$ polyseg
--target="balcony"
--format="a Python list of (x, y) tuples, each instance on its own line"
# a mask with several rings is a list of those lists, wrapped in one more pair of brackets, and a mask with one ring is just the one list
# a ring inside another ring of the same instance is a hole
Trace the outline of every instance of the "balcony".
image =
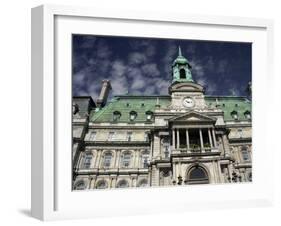
[(188, 148), (187, 145), (180, 145), (179, 148), (172, 149), (172, 155), (188, 155), (192, 156), (201, 155), (219, 155), (220, 153), (220, 152), (217, 147), (210, 147), (212, 146), (208, 144), (204, 144), (203, 148), (201, 148), (201, 146), (197, 144), (190, 144)]

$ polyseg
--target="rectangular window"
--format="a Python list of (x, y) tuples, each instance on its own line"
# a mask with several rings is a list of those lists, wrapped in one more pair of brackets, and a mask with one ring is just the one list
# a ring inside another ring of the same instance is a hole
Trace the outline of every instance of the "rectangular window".
[(244, 149), (244, 150), (241, 151), (242, 155), (243, 161), (249, 161), (250, 157), (249, 156), (249, 152), (248, 151)]
[(91, 154), (86, 154), (84, 160), (84, 164), (83, 162), (84, 168), (88, 169), (89, 167), (90, 169), (91, 164), (92, 156)]
[(149, 157), (148, 156), (144, 156), (143, 159), (143, 168), (148, 168), (148, 161)]
[(123, 157), (123, 166), (125, 167), (129, 167), (130, 163), (130, 161), (131, 155), (129, 154), (125, 154)]
[(104, 167), (110, 167), (111, 163), (111, 157), (113, 157), (109, 154), (108, 154), (104, 156)]
[(108, 141), (112, 141), (114, 138), (114, 136), (115, 132), (109, 132), (108, 137)]
[(88, 138), (92, 141), (95, 141), (96, 139), (96, 131), (95, 133), (94, 131), (90, 133), (90, 137)]
[(131, 141), (132, 139), (132, 132), (127, 132), (127, 141)]

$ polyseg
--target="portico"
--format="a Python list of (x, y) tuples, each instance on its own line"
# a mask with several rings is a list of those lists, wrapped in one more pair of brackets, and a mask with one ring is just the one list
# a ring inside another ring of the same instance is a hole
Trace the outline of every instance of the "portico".
[(216, 139), (214, 128), (210, 127), (206, 128), (193, 128), (177, 127), (172, 129), (172, 148), (175, 149), (184, 149), (196, 151), (200, 151), (210, 150), (214, 148), (217, 148), (217, 144)]

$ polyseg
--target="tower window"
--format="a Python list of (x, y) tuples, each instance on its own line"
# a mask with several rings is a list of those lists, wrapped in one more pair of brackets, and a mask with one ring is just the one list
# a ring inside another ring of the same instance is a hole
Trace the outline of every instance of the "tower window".
[(180, 79), (186, 79), (186, 73), (184, 69), (180, 69)]

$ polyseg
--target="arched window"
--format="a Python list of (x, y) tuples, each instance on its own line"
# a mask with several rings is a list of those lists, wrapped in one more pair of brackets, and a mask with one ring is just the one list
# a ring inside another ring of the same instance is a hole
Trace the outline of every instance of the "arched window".
[(104, 158), (103, 165), (105, 167), (110, 167), (112, 158), (112, 153), (111, 152), (107, 152), (104, 154)]
[(129, 167), (130, 166), (131, 158), (131, 153), (129, 152), (125, 152), (122, 156), (122, 166), (125, 167)]
[(130, 114), (130, 121), (134, 121), (136, 119), (137, 115), (138, 114), (134, 111), (131, 111)]
[(147, 187), (148, 186), (148, 182), (147, 179), (141, 179), (138, 184), (138, 187)]
[(117, 187), (118, 188), (125, 188), (129, 187), (129, 182), (128, 184), (127, 180), (122, 180), (118, 182)]
[(147, 121), (151, 121), (153, 117), (153, 112), (149, 111), (148, 111), (146, 113), (146, 119)]
[(180, 69), (180, 79), (186, 79), (186, 74), (185, 69), (181, 68), (183, 69)]
[(206, 170), (201, 167), (197, 166), (196, 166), (194, 167), (193, 167), (189, 170), (187, 178), (187, 183), (190, 184), (202, 184), (209, 183), (208, 175), (206, 171)]
[(113, 121), (118, 121), (121, 117), (121, 113), (119, 111), (115, 111), (113, 114)]
[(106, 189), (108, 186), (106, 181), (105, 180), (101, 180), (97, 182), (96, 187), (98, 189)]
[(85, 181), (79, 181), (75, 184), (74, 189), (77, 190), (84, 190), (86, 187), (85, 183), (83, 182)]
[(83, 168), (87, 168), (86, 169), (90, 168), (92, 160), (93, 155), (91, 154), (93, 153), (85, 153), (83, 164)]

